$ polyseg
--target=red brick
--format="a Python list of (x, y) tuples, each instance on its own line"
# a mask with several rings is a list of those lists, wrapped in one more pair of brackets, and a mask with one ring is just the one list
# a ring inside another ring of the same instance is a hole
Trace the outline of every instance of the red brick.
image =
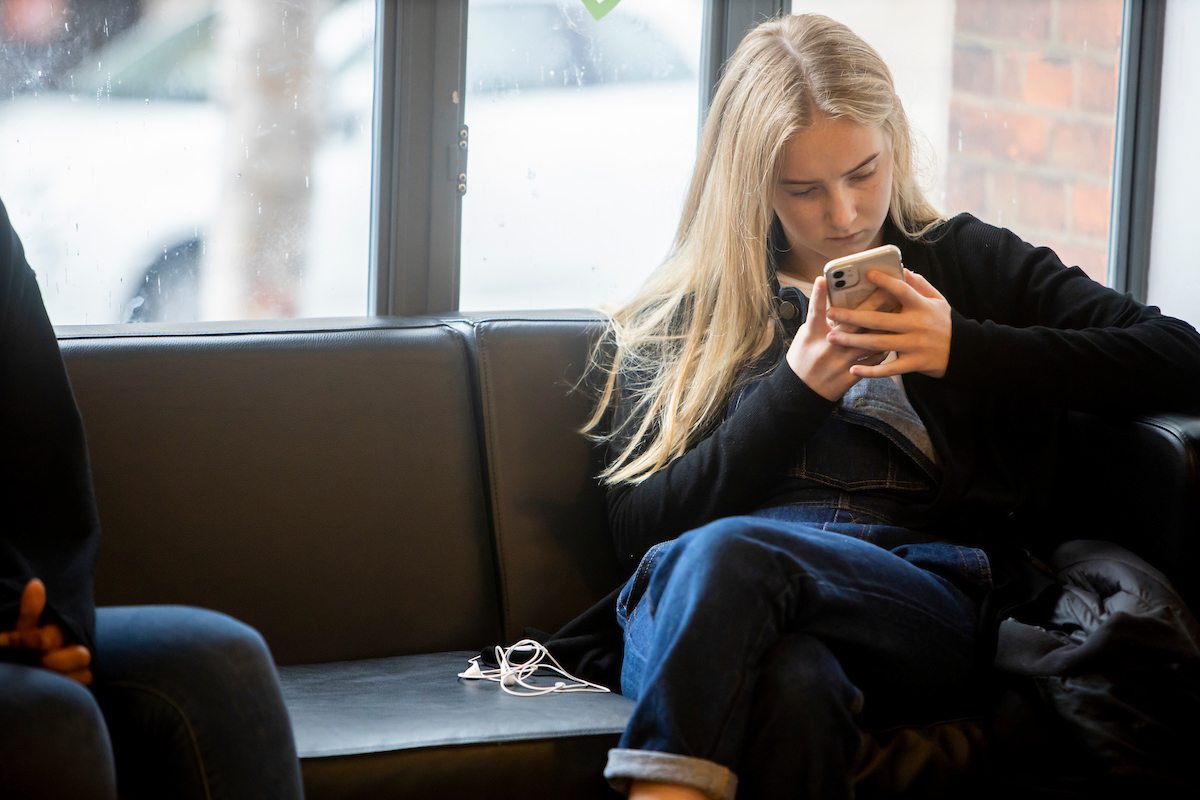
[(1074, 101), (1074, 66), (1070, 61), (1038, 55), (1032, 55), (1026, 58), (1022, 99), (1030, 105), (1061, 108), (1071, 108)]
[(1082, 61), (1079, 65), (1079, 105), (1084, 110), (1111, 114), (1115, 112), (1117, 95), (1118, 67), (1116, 63), (1107, 64), (1093, 61)]
[(1087, 49), (1089, 53), (1115, 54), (1119, 48), (1122, 26), (1123, 0), (1060, 0), (1058, 26), (1058, 41)]
[(1051, 3), (1047, 0), (1006, 0), (1002, 3), (995, 0), (958, 0), (956, 7), (955, 30), (1023, 41), (1049, 41), (1051, 34)]
[(1088, 175), (1106, 180), (1111, 176), (1114, 144), (1112, 124), (1100, 124), (1078, 121), (1056, 123), (1051, 135), (1050, 159), (1057, 167), (1077, 170)]
[(1023, 101), (1025, 78), (1025, 68), (1029, 54), (1025, 52), (1005, 52), (1001, 56), (1000, 94), (1005, 98), (1020, 102)]
[(1005, 165), (996, 165), (991, 169), (989, 177), (989, 194), (986, 218), (995, 220), (999, 224), (1010, 226), (1016, 225), (1019, 220), (1017, 197), (1016, 178), (1013, 170)]
[(1057, 244), (1047, 241), (1045, 242), (1035, 242), (1035, 244), (1045, 244), (1053, 249), (1066, 266), (1078, 266), (1082, 269), (1095, 281), (1107, 284), (1107, 242), (1078, 242), (1074, 241)]
[(1109, 183), (1099, 184), (1076, 183), (1072, 188), (1072, 229), (1077, 234), (1107, 240), (1109, 231), (1111, 212), (1111, 187)]
[(949, 215), (967, 211), (982, 217), (987, 213), (987, 185), (985, 171), (981, 168), (965, 164), (953, 157), (947, 165), (945, 210)]
[(1028, 175), (1016, 176), (1015, 185), (1015, 198), (1016, 202), (1015, 215), (1017, 219), (1043, 229), (1063, 230), (1066, 226), (1067, 216), (1067, 187), (1060, 181)]
[(959, 45), (954, 48), (953, 77), (953, 90), (985, 95), (992, 95), (996, 89), (995, 55), (991, 48)]
[(1047, 153), (1049, 124), (1046, 119), (1030, 114), (989, 109), (958, 102), (951, 102), (949, 140), (953, 149), (961, 142), (961, 152), (967, 156), (981, 156), (1021, 163), (1040, 163)]

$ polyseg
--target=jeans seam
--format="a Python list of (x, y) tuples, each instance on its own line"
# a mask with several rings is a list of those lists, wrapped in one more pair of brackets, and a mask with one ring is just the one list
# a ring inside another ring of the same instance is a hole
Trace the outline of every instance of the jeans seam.
[(928, 489), (930, 484), (920, 481), (902, 480), (885, 477), (881, 479), (846, 480), (831, 476), (816, 470), (809, 470), (804, 462), (800, 467), (794, 467), (787, 471), (787, 477), (804, 480), (805, 479), (820, 483), (828, 487), (846, 490), (881, 489), (908, 490), (918, 491)]
[(212, 800), (213, 795), (210, 789), (208, 776), (206, 771), (205, 760), (200, 752), (199, 741), (191, 722), (180, 705), (168, 695), (155, 689), (138, 684), (126, 682), (115, 682), (108, 685), (110, 689), (125, 689), (144, 693), (162, 700), (176, 713), (183, 724), (192, 745), (193, 754), (196, 760), (205, 798)]

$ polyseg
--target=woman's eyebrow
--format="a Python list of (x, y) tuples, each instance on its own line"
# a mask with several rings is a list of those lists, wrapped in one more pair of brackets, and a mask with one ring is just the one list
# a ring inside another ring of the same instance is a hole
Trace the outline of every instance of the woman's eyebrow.
[[(848, 176), (860, 170), (880, 155), (880, 153), (876, 152), (862, 161), (857, 165), (843, 173), (843, 177)], [(822, 181), (815, 180), (789, 179), (785, 178), (780, 181), (781, 185), (818, 184)]]

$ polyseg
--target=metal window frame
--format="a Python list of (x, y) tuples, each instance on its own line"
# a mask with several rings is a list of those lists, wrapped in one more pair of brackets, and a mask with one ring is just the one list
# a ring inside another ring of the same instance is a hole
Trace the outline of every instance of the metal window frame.
[(465, 44), (468, 0), (383, 0), (378, 4), (372, 182), (371, 269), (369, 308), (378, 315), (415, 315), (455, 310), (458, 301), (461, 201), (458, 176), (465, 171), (464, 109)]
[(790, 13), (792, 0), (711, 0), (706, 5), (703, 20), (701, 59), (701, 103), (700, 114), (701, 124), (710, 104), (724, 65), (748, 30), (754, 25), (764, 20), (782, 13)]
[(1147, 301), (1150, 257), (1166, 7), (1166, 0), (1126, 0), (1124, 7), (1118, 93), (1109, 248), (1110, 256), (1109, 285), (1143, 303)]
[[(371, 271), (369, 307), (375, 315), (415, 315), (451, 312), (458, 309), (462, 196), (459, 177), (466, 176), (465, 71), (468, 0), (380, 0), (378, 7), (372, 178)], [(757, 21), (791, 9), (791, 0), (706, 0), (703, 12), (699, 130), (722, 66), (748, 28)]]

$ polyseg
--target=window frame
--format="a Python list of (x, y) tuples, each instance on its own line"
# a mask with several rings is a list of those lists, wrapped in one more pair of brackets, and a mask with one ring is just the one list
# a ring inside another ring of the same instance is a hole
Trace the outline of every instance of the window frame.
[[(462, 205), (461, 182), (470, 191), (469, 134), (465, 104), (465, 73), (468, 0), (382, 0), (377, 7), (378, 31), (371, 241), (372, 271), (370, 307), (375, 315), (421, 315), (453, 312), (458, 310)], [(722, 65), (753, 23), (791, 8), (791, 0), (706, 0), (703, 10), (700, 103), (697, 115), (697, 136)]]
[[(373, 119), (369, 294), (361, 324), (369, 328), (372, 317), (452, 314), (458, 310), (462, 185), (469, 191), (469, 132), (465, 124), (465, 73), (468, 0), (376, 0), (377, 36)], [(1110, 251), (1113, 255), (1109, 278), (1113, 287), (1145, 301), (1148, 276), (1159, 87), (1162, 72), (1164, 0), (1125, 0), (1117, 114)], [(703, 0), (700, 103), (697, 116), (697, 134), (724, 63), (749, 27), (763, 18), (792, 11), (792, 0)], [(57, 326), (60, 337), (212, 334), (218, 330), (293, 330), (314, 324), (310, 321), (298, 320), (148, 325), (141, 324)]]
[(1109, 248), (1111, 255), (1108, 278), (1111, 287), (1145, 304), (1148, 294), (1152, 225), (1166, 10), (1166, 0), (1126, 0), (1124, 7), (1118, 89)]

